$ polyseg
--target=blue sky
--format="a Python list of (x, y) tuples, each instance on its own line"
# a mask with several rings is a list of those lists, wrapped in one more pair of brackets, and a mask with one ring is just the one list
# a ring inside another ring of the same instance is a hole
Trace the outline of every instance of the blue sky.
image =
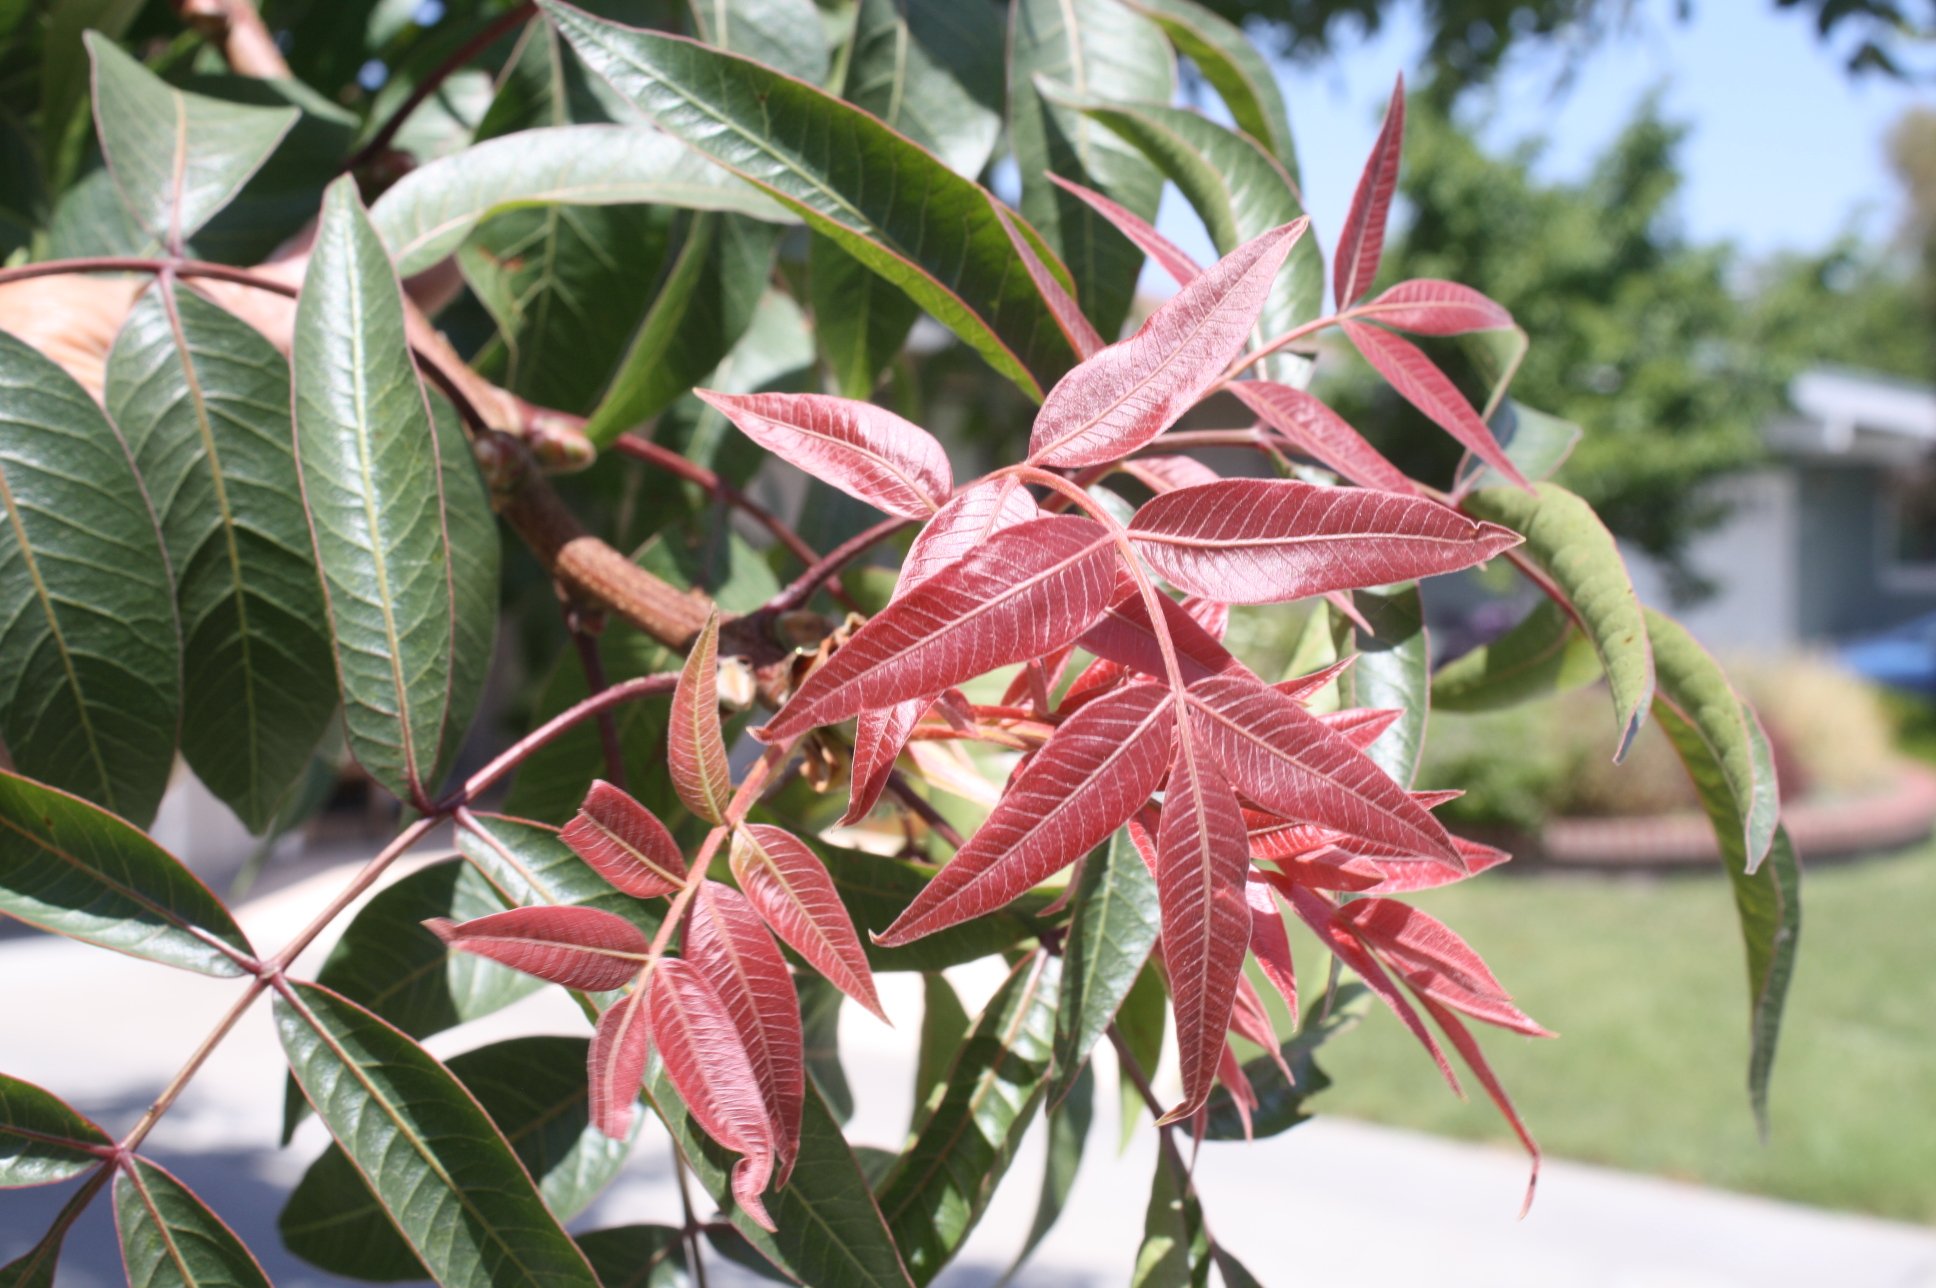
[[(1549, 137), (1539, 170), (1552, 178), (1571, 178), (1585, 171), (1651, 87), (1663, 88), (1666, 115), (1693, 127), (1682, 153), (1685, 180), (1678, 213), (1687, 232), (1699, 240), (1729, 240), (1751, 255), (1823, 246), (1857, 219), (1868, 233), (1887, 231), (1896, 199), (1882, 141), (1889, 124), (1913, 102), (1936, 103), (1936, 93), (1871, 77), (1846, 77), (1841, 55), (1819, 43), (1805, 15), (1776, 11), (1770, 0), (1701, 0), (1691, 22), (1676, 23), (1665, 0), (1641, 0), (1636, 31), (1612, 36), (1582, 57), (1570, 88), (1552, 90), (1566, 59), (1550, 48), (1509, 68), (1501, 83), (1469, 105), (1488, 119), (1482, 135), (1496, 152), (1531, 134)], [(1396, 70), (1414, 68), (1423, 39), (1410, 9), (1400, 11), (1375, 40), (1355, 42), (1327, 64), (1281, 68), (1311, 214), (1327, 246), (1341, 222)], [(1208, 241), (1172, 191), (1159, 223), (1189, 249), (1208, 255)]]

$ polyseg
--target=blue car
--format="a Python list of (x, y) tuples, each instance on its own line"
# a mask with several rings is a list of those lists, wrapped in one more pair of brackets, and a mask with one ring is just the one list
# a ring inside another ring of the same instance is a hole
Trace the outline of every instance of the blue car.
[(1835, 653), (1843, 665), (1875, 683), (1928, 695), (1936, 695), (1936, 614), (1930, 614), (1842, 646)]

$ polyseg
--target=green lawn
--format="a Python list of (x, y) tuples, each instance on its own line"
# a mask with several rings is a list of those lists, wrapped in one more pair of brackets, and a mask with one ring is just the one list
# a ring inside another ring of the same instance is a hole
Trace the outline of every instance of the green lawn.
[[(1448, 922), (1482, 953), (1525, 1009), (1560, 1038), (1540, 1042), (1488, 1029), (1482, 1037), (1496, 1067), (1549, 1156), (1581, 1160), (1936, 1225), (1936, 847), (1908, 853), (1810, 870), (1804, 875), (1802, 951), (1773, 1080), (1771, 1140), (1758, 1143), (1743, 1089), (1746, 1046), (1745, 972), (1726, 883), (1718, 872), (1666, 878), (1503, 875), (1415, 897), (1417, 905)], [(1511, 1141), (1489, 1102), (1454, 1100), (1410, 1037), (1383, 1010), (1320, 1056), (1337, 1085), (1316, 1099), (1313, 1109), (1479, 1140)], [(1303, 961), (1318, 957), (1306, 939)]]

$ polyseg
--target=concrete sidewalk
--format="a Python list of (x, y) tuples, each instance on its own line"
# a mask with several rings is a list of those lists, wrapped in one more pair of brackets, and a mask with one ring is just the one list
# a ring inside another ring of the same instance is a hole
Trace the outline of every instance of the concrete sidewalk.
[[(1936, 1288), (1936, 1230), (1842, 1215), (1564, 1162), (1548, 1162), (1532, 1216), (1515, 1220), (1526, 1171), (1517, 1154), (1322, 1117), (1268, 1142), (1205, 1146), (1197, 1173), (1211, 1227), (1267, 1285), (1432, 1285), (1445, 1288)], [(125, 1130), (234, 998), (237, 986), (43, 936), (0, 938), (0, 1069), (61, 1094), (112, 1132)], [(283, 1287), (340, 1283), (282, 1252), (275, 1222), (284, 1197), (327, 1138), (312, 1118), (288, 1150), (275, 1151), (282, 1095), (282, 1060), (265, 1004), (247, 1017), (150, 1139), (150, 1150), (232, 1223)], [(1071, 1206), (1017, 1283), (1061, 1287), (1128, 1283), (1155, 1163), (1154, 1137), (1147, 1129), (1118, 1157), (1114, 1092), (1106, 1089)], [(921, 997), (917, 979), (888, 975), (881, 984), (893, 1031), (851, 1006), (842, 1016), (843, 1056), (860, 1107), (851, 1131), (857, 1140), (896, 1146), (906, 1130)], [(960, 1261), (938, 1281), (942, 1288), (983, 1288), (999, 1278), (1033, 1217), (1042, 1148), (1038, 1126)], [(677, 1219), (665, 1136), (649, 1128), (623, 1175), (574, 1228)], [(431, 1040), (430, 1049), (444, 1056), (518, 1033), (584, 1033), (583, 1020), (556, 990), (547, 990), (495, 1016)], [(353, 869), (322, 871), (239, 908), (238, 917), (258, 947), (284, 942)], [(99, 1201), (69, 1238), (61, 1286), (122, 1283), (108, 1203)], [(26, 1249), (52, 1218), (68, 1188), (0, 1192), (0, 1265)], [(967, 970), (957, 982), (971, 1009), (995, 985), (998, 971)], [(715, 1264), (715, 1284), (761, 1282)], [(322, 954), (313, 949), (298, 970), (314, 970)], [(1106, 1062), (1100, 1087), (1116, 1085)]]

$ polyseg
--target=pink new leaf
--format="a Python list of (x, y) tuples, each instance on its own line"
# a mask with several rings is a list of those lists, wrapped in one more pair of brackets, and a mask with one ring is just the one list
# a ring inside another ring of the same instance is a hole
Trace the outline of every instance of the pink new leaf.
[(990, 204), (1029, 276), (1057, 324), (1079, 359), (1087, 359), (1104, 347), (1104, 340), (1082, 312), (1077, 302), (1042, 262), (1034, 247), (1018, 227), (1011, 212), (990, 195)]
[(864, 402), (827, 395), (790, 393), (732, 394), (697, 388), (695, 394), (720, 412), (750, 438), (769, 451), (824, 482), (886, 512), (912, 519), (925, 519), (946, 503), (953, 490), (951, 470), (944, 450), (931, 434), (892, 412)]
[(1365, 888), (1365, 892), (1381, 895), (1401, 894), (1439, 887), (1468, 879), (1510, 860), (1508, 852), (1455, 836), (1451, 838), (1465, 860), (1466, 866), (1464, 871), (1436, 863), (1371, 861), (1380, 868), (1381, 880)]
[(745, 896), (726, 885), (708, 880), (700, 885), (684, 935), (682, 956), (702, 973), (717, 992), (743, 1044), (771, 1122), (779, 1163), (777, 1185), (784, 1186), (797, 1154), (804, 1101), (804, 1054), (800, 1007), (788, 966), (767, 928)]
[(1155, 438), (1221, 380), (1226, 367), (1250, 337), (1277, 271), (1308, 221), (1301, 219), (1265, 232), (1239, 247), (1157, 309), (1137, 332), (1070, 370), (1050, 391), (1036, 417), (1030, 444), (1029, 463), (1052, 467), (1076, 467), (1116, 460)]
[(1515, 327), (1511, 312), (1478, 291), (1458, 283), (1436, 279), (1412, 279), (1399, 283), (1350, 311), (1353, 317), (1371, 319), (1391, 328), (1421, 334), (1441, 336)]
[(598, 908), (568, 906), (540, 906), (513, 909), (457, 924), (438, 917), (423, 924), (452, 949), (491, 959), (517, 970), (569, 988), (595, 992), (616, 989), (634, 977), (645, 964), (650, 946), (642, 931), (630, 921)]
[(1481, 959), (1462, 938), (1438, 920), (1406, 904), (1387, 898), (1360, 898), (1340, 907), (1334, 914), (1337, 921), (1386, 960), (1414, 990), (1483, 1021), (1531, 1036), (1552, 1036), (1512, 1003), (1509, 996)]
[(1463, 865), (1442, 825), (1348, 740), (1327, 728), (1292, 699), (1247, 675), (1227, 674), (1199, 680), (1189, 687), (1189, 724), (1244, 797), (1283, 817), (1317, 823), (1351, 837), (1363, 837)]
[(1295, 450), (1311, 457), (1359, 486), (1388, 492), (1413, 493), (1418, 489), (1411, 479), (1390, 462), (1353, 427), (1317, 397), (1292, 386), (1264, 380), (1244, 380), (1231, 382), (1227, 388), (1266, 424), (1283, 436)]
[(1405, 113), (1404, 84), (1402, 74), (1395, 85), (1383, 124), (1361, 176), (1346, 217), (1334, 261), (1334, 291), (1337, 308), (1346, 308), (1369, 290), (1378, 272), (1390, 208), (1398, 177)]
[(1288, 1008), (1291, 1027), (1297, 1028), (1299, 1013), (1298, 993), (1289, 940), (1285, 923), (1268, 886), (1259, 878), (1246, 881), (1246, 898), (1251, 914), (1251, 949), (1263, 973), (1282, 998)]
[(1301, 702), (1318, 693), (1354, 664), (1358, 655), (1354, 653), (1347, 655), (1332, 663), (1309, 674), (1278, 682), (1273, 687), (1286, 696)]
[(776, 1230), (759, 1197), (773, 1175), (776, 1148), (759, 1084), (732, 1019), (717, 992), (698, 968), (680, 959), (662, 959), (652, 973), (649, 995), (650, 1026), (670, 1080), (702, 1130), (720, 1145), (744, 1156), (732, 1167), (731, 1189), (741, 1209), (764, 1230)]
[(1362, 750), (1378, 739), (1397, 719), (1406, 713), (1400, 709), (1380, 709), (1352, 708), (1318, 715), (1319, 721), (1335, 732), (1342, 734), (1356, 747)]
[(664, 895), (682, 887), (686, 878), (686, 865), (677, 843), (663, 823), (650, 811), (625, 792), (602, 780), (595, 780), (577, 815), (562, 830), (560, 839), (617, 889), (641, 899)]
[(1185, 731), (1178, 738), (1159, 818), (1157, 878), (1163, 957), (1170, 984), (1184, 1091), (1183, 1100), (1160, 1119), (1162, 1125), (1188, 1118), (1204, 1105), (1214, 1087), (1218, 1064), (1232, 1020), (1238, 981), (1249, 946), (1251, 916), (1244, 895), (1248, 853), (1241, 808), (1232, 788), (1212, 759)]
[[(1108, 661), (1152, 677), (1166, 675), (1162, 649), (1151, 624), (1147, 606), (1140, 593), (1132, 589), (1113, 603), (1078, 642), (1081, 647)], [(1159, 601), (1184, 680), (1188, 681), (1238, 668), (1240, 664), (1185, 607), (1165, 597)]]
[(1203, 272), (1197, 262), (1142, 218), (1102, 194), (1053, 173), (1046, 173), (1045, 177), (1087, 204), (1155, 262), (1180, 285), (1187, 285)]
[(1253, 1140), (1253, 1110), (1261, 1103), (1233, 1047), (1226, 1040), (1218, 1058), (1217, 1079), (1230, 1093), (1232, 1104), (1239, 1117), (1245, 1141)]
[(1448, 377), (1418, 347), (1402, 337), (1373, 325), (1348, 319), (1341, 322), (1341, 328), (1366, 361), (1409, 403), (1518, 487), (1532, 488), (1505, 452), (1490, 429)]
[(1526, 1150), (1530, 1160), (1530, 1172), (1520, 1214), (1522, 1220), (1529, 1211), (1535, 1195), (1542, 1159), (1539, 1146), (1491, 1068), (1474, 1036), (1454, 1014), (1430, 997), (1421, 995), (1419, 999), (1450, 1040)]
[(1162, 686), (1138, 684), (1095, 700), (1066, 721), (1019, 774), (985, 822), (876, 942), (895, 947), (999, 908), (1100, 843), (1146, 802), (1168, 766), (1175, 721), (1173, 698)]
[(719, 618), (715, 610), (689, 652), (670, 703), (667, 734), (667, 766), (673, 784), (684, 803), (699, 816), (714, 823), (723, 822), (733, 790), (718, 706), (717, 651)]
[(591, 1122), (606, 1136), (622, 1141), (629, 1131), (647, 1059), (650, 1037), (645, 993), (635, 990), (612, 1004), (599, 1019), (588, 1053), (588, 1099)]
[(1191, 457), (1178, 455), (1151, 455), (1132, 458), (1123, 462), (1120, 468), (1154, 492), (1159, 493), (1218, 480), (1221, 476), (1209, 467)]
[(1005, 529), (883, 610), (811, 674), (759, 737), (775, 744), (819, 725), (835, 723), (859, 712), (935, 694), (1002, 665), (1048, 654), (1079, 637), (1114, 597), (1119, 575), (1112, 535), (1096, 521), (1070, 516), (1048, 516)]
[(868, 962), (849, 915), (822, 861), (805, 843), (779, 827), (752, 823), (735, 832), (731, 848), (731, 868), (742, 890), (768, 926), (831, 983), (887, 1023), (876, 992)]
[(1289, 601), (1324, 592), (1398, 582), (1473, 566), (1522, 541), (1511, 529), (1471, 519), (1433, 500), (1360, 488), (1336, 488), (1290, 480), (1231, 479), (1165, 493), (1150, 500), (1137, 512), (1128, 530), (1133, 544), (1162, 576), (1187, 592), (1220, 602), (1253, 604)]
[(1262, 1049), (1285, 1075), (1287, 1081), (1294, 1081), (1294, 1076), (1281, 1051), (1271, 1020), (1260, 996), (1247, 976), (1239, 972), (1231, 1021), (1231, 1030)]

